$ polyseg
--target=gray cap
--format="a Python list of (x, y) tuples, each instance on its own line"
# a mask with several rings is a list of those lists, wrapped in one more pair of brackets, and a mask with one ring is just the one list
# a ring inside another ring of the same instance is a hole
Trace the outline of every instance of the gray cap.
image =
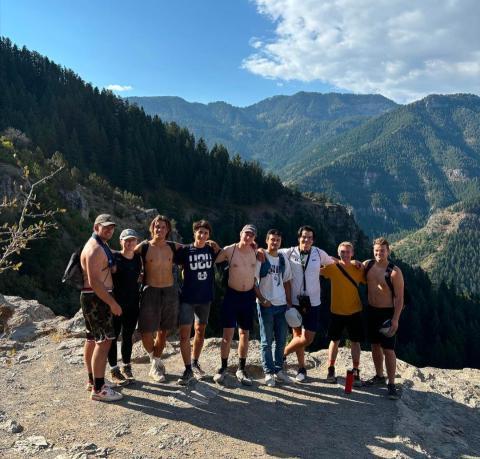
[(132, 238), (140, 239), (138, 234), (135, 230), (131, 229), (124, 229), (121, 233), (119, 237), (120, 240), (124, 240)]
[(100, 224), (104, 226), (113, 225), (115, 225), (115, 223), (112, 216), (108, 214), (101, 214), (96, 217), (94, 224)]
[(252, 232), (255, 236), (257, 235), (257, 231), (256, 227), (252, 224), (247, 224), (242, 228), (241, 233), (248, 232)]

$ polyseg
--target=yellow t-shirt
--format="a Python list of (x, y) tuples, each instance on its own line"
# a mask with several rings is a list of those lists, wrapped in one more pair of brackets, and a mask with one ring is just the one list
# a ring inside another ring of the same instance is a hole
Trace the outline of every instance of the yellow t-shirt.
[[(358, 290), (352, 283), (340, 270), (334, 263), (325, 267), (322, 271), (322, 276), (331, 280), (331, 312), (335, 314), (344, 315), (350, 315), (362, 310), (362, 305)], [(341, 265), (357, 283), (366, 283), (363, 269), (357, 269), (354, 265)]]

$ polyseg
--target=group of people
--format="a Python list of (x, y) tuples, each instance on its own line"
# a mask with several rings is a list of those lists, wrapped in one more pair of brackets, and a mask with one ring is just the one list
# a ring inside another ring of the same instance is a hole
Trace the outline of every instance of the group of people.
[[(353, 260), (354, 248), (351, 242), (341, 242), (336, 259), (314, 245), (315, 231), (310, 225), (298, 228), (298, 246), (282, 249), (282, 233), (274, 228), (267, 232), (265, 249), (258, 247), (256, 226), (248, 224), (242, 228), (238, 242), (222, 248), (211, 239), (212, 227), (208, 221), (202, 220), (193, 223), (193, 243), (185, 245), (170, 241), (172, 226), (168, 218), (161, 215), (154, 218), (149, 227), (150, 239), (140, 242), (139, 236), (133, 229), (124, 229), (120, 234), (121, 251), (113, 252), (108, 245), (116, 226), (112, 215), (102, 214), (95, 219), (92, 236), (83, 247), (80, 259), (84, 280), (80, 302), (86, 325), (84, 360), (88, 376), (87, 390), (91, 391), (91, 400), (110, 401), (120, 400), (123, 396), (104, 378), (108, 359), (113, 385), (124, 385), (134, 380), (131, 364), (132, 337), (137, 327), (151, 362), (149, 376), (154, 382), (164, 382), (166, 378), (162, 356), (168, 333), (179, 328), (180, 347), (185, 369), (177, 383), (184, 385), (206, 376), (199, 362), (214, 293), (215, 263), (225, 265), (226, 290), (221, 307), (221, 322), (223, 330), (220, 352), (221, 364), (213, 376), (214, 382), (222, 384), (228, 372), (228, 360), (234, 332), (238, 328), (238, 366), (235, 376), (242, 385), (252, 385), (252, 380), (245, 369), (250, 335), (257, 315), (260, 329), (262, 366), (265, 374), (265, 384), (271, 387), (291, 379), (285, 371), (285, 360), (289, 354), (296, 353), (298, 368), (294, 381), (301, 383), (306, 382), (305, 348), (313, 342), (320, 325), (320, 275), (331, 280), (331, 310), (328, 334), (330, 339), (327, 382), (336, 383), (335, 364), (339, 343), (346, 328), (350, 342), (355, 385), (387, 385), (389, 399), (398, 398), (395, 382), (396, 359), (395, 342), (399, 319), (403, 306), (403, 278), (400, 269), (389, 261), (389, 244), (385, 238), (375, 239), (373, 247), (374, 259), (361, 262)], [(367, 283), (368, 293), (367, 324), (376, 374), (366, 382), (360, 379), (360, 344), (364, 339), (363, 308), (358, 289), (359, 283)], [(174, 265), (181, 267), (183, 280), (180, 291), (174, 278)], [(122, 368), (117, 365), (117, 341), (121, 331)], [(289, 326), (292, 330), (292, 339), (286, 344)], [(191, 345), (191, 331), (194, 324), (194, 337)]]

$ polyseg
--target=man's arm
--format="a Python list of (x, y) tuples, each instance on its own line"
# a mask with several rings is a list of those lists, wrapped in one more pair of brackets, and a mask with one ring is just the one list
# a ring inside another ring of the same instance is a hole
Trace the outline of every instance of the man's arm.
[(111, 294), (108, 292), (103, 283), (103, 279), (105, 278), (105, 271), (101, 269), (105, 264), (105, 256), (103, 251), (100, 247), (95, 249), (85, 257), (86, 268), (88, 281), (90, 286), (96, 295), (104, 302), (109, 305), (112, 313), (113, 314), (118, 316), (122, 314), (122, 309)]
[(395, 295), (393, 299), (394, 307), (394, 314), (392, 320), (392, 325), (390, 331), (392, 335), (398, 330), (399, 320), (400, 315), (402, 311), (404, 303), (404, 282), (403, 275), (401, 271), (398, 267), (395, 267), (391, 274), (391, 278), (394, 289)]
[(287, 307), (292, 307), (291, 291), (291, 283), (289, 279), (288, 281), (283, 283), (284, 287), (286, 296)]
[(263, 307), (268, 307), (272, 306), (271, 302), (266, 299), (261, 293), (260, 290), (259, 286), (256, 281), (254, 287), (254, 288), (256, 296), (260, 303)]
[(232, 250), (232, 246), (228, 246), (223, 249), (224, 250), (221, 249), (220, 253), (219, 253), (214, 262), (217, 264), (225, 261), (230, 261), (230, 255)]

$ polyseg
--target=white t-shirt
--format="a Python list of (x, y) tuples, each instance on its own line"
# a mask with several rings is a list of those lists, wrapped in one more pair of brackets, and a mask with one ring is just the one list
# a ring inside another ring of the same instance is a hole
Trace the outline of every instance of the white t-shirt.
[(281, 249), (280, 252), (289, 260), (292, 273), (292, 279), (291, 283), (292, 289), (292, 301), (293, 305), (298, 305), (298, 295), (309, 295), (311, 306), (318, 306), (321, 304), (320, 293), (320, 269), (321, 265), (329, 265), (335, 263), (326, 252), (314, 246), (312, 246), (308, 263), (305, 273), (306, 289), (304, 293), (303, 280), (303, 266), (306, 262), (308, 255), (300, 255), (298, 246), (285, 249)]
[(261, 262), (257, 261), (256, 272), (256, 277), (259, 283), (259, 288), (261, 293), (264, 298), (271, 302), (272, 305), (277, 306), (286, 305), (286, 296), (283, 283), (289, 281), (292, 276), (290, 264), (286, 256), (284, 254), (285, 264), (285, 270), (283, 276), (281, 275), (280, 268), (280, 257), (274, 257), (265, 252), (266, 257), (271, 265), (267, 275), (260, 279), (260, 272)]

